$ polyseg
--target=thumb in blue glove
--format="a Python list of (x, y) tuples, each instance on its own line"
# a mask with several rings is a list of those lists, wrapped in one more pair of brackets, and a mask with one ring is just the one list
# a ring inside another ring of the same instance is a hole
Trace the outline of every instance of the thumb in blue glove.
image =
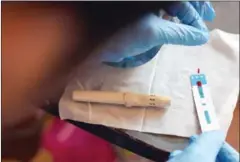
[(210, 132), (206, 132), (202, 134), (198, 137), (194, 136), (190, 138), (190, 142), (189, 146), (184, 149), (183, 151), (179, 150), (172, 152), (170, 155), (168, 162), (215, 162), (219, 151), (221, 148), (224, 142), (225, 138), (225, 134), (221, 131), (212, 131)]

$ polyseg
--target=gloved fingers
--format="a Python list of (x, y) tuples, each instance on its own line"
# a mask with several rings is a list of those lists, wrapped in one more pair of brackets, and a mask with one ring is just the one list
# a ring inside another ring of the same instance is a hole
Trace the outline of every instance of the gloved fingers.
[(208, 30), (203, 20), (199, 14), (190, 2), (184, 2), (180, 1), (182, 2), (173, 3), (175, 4), (169, 7), (167, 12), (172, 16), (177, 16), (180, 21), (184, 24), (192, 26), (200, 30), (207, 32)]
[(239, 162), (239, 153), (231, 146), (226, 142), (225, 141), (221, 148), (217, 156), (217, 160), (220, 162), (226, 162), (224, 161), (229, 162), (227, 161), (232, 162)]
[(171, 152), (169, 156), (169, 159), (173, 158), (178, 155), (182, 153), (182, 150), (176, 150), (172, 152)]
[(102, 61), (109, 62), (120, 62), (123, 58), (137, 55), (147, 51), (155, 46), (159, 46), (165, 44), (169, 44), (186, 45), (191, 46), (200, 45), (206, 43), (209, 37), (209, 34), (194, 27), (182, 24), (179, 24), (158, 18), (155, 14), (148, 14), (137, 22), (118, 32), (103, 46), (103, 50), (101, 52), (103, 57)]
[(216, 15), (213, 7), (211, 3), (212, 2), (206, 1), (190, 1), (190, 2), (199, 14), (203, 19), (204, 20), (209, 21), (213, 21), (213, 19), (214, 19)]
[(201, 134), (197, 140), (191, 144), (185, 149), (183, 150), (185, 151), (192, 155), (193, 157), (196, 156), (196, 157), (202, 155), (209, 155), (207, 156), (213, 158), (212, 161), (215, 161), (217, 155), (224, 142), (226, 136), (224, 132), (220, 131), (208, 131), (210, 132), (205, 132)]
[(192, 46), (199, 45), (203, 44), (207, 42), (209, 38), (209, 33), (204, 31), (202, 31), (194, 27), (182, 24), (179, 24), (165, 20), (158, 20), (158, 23), (155, 24), (155, 33), (156, 35), (155, 44), (159, 43), (164, 44), (174, 44)]
[(118, 62), (102, 62), (110, 66), (122, 68), (131, 68), (139, 66), (144, 64), (151, 60), (158, 52), (161, 47), (157, 46), (156, 46), (151, 49), (138, 55), (124, 58), (122, 61)]

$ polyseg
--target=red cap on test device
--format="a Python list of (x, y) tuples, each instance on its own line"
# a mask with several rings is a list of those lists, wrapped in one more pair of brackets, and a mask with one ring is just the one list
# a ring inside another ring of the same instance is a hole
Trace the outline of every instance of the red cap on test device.
[(202, 86), (202, 83), (199, 81), (197, 81), (197, 86), (200, 87)]

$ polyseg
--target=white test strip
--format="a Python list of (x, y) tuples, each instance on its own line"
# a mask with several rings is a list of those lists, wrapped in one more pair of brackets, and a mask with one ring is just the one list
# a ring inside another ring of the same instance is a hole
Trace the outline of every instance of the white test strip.
[(214, 105), (213, 104), (209, 89), (207, 83), (206, 78), (204, 74), (195, 74), (190, 76), (191, 83), (192, 87), (192, 91), (194, 99), (195, 105), (197, 112), (198, 118), (202, 132), (210, 131), (212, 130), (216, 130), (220, 129), (220, 128), (216, 114)]

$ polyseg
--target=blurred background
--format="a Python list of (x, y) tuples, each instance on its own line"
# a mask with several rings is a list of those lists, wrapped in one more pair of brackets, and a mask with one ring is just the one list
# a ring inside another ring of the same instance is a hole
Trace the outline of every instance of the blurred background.
[(239, 34), (239, 2), (235, 1), (227, 1), (223, 2), (219, 1), (213, 1), (212, 4), (214, 8), (216, 13), (216, 17), (214, 21), (210, 23), (208, 22), (207, 21), (207, 25), (212, 31), (212, 29), (217, 28), (230, 33)]

